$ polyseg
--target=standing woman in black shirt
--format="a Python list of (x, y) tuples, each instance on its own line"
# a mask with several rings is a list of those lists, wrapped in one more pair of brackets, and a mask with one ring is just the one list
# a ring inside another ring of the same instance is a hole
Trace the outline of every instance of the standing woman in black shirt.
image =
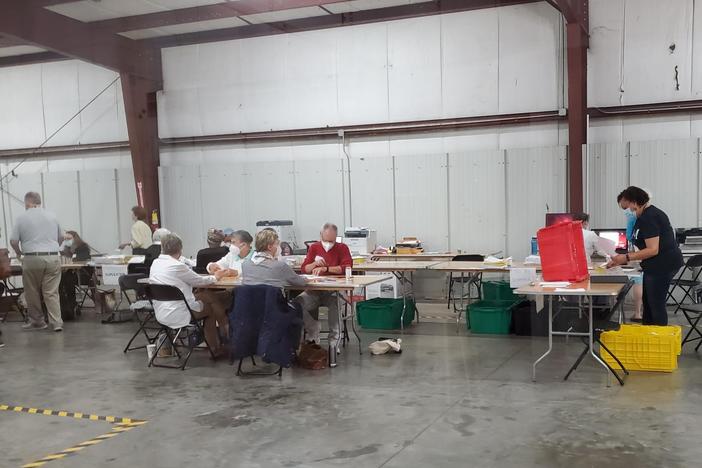
[(622, 265), (635, 260), (641, 261), (641, 267), (644, 272), (643, 279), (643, 317), (642, 324), (647, 325), (668, 325), (668, 317), (666, 303), (667, 294), (672, 280), (677, 272), (683, 265), (683, 258), (668, 217), (662, 210), (650, 204), (649, 196), (646, 191), (638, 187), (630, 186), (621, 193), (621, 204), (636, 214), (637, 218), (633, 234), (634, 243), (638, 251), (627, 254), (615, 256), (607, 267)]

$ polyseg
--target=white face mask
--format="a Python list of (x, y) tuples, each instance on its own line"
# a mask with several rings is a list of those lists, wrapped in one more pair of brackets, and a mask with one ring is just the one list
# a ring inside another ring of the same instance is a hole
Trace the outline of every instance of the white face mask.
[(278, 245), (275, 256), (273, 257), (276, 259), (280, 259), (282, 255), (282, 249), (280, 245)]
[(72, 247), (73, 245), (73, 239), (65, 239), (63, 243), (65, 247)]
[(325, 251), (328, 252), (332, 249), (331, 248), (335, 245), (335, 242), (322, 241), (322, 245)]
[(229, 252), (237, 256), (240, 254), (240, 250), (237, 246), (233, 245), (229, 245)]
[(223, 244), (222, 244), (224, 247), (231, 248), (232, 244), (228, 242), (223, 242)]

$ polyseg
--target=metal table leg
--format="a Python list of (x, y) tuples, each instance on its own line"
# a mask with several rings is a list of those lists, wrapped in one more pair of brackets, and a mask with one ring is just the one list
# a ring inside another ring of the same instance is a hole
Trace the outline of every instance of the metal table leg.
[(410, 281), (411, 293), (411, 297), (413, 301), (413, 306), (416, 313), (416, 320), (419, 325), (420, 320), (419, 317), (419, 311), (417, 305), (417, 301), (415, 296), (414, 287), (414, 275), (413, 277), (414, 272), (410, 271)]
[(532, 378), (533, 381), (536, 381), (536, 367), (538, 363), (551, 353), (553, 345), (552, 315), (553, 307), (553, 297), (552, 294), (549, 298), (548, 323), (548, 332), (549, 346), (547, 351), (533, 363)]
[(591, 297), (589, 301), (588, 314), (588, 341), (589, 349), (590, 353), (594, 359), (602, 365), (606, 372), (607, 376), (607, 387), (610, 387), (611, 383), (611, 377), (610, 370), (606, 363), (596, 354), (594, 350), (594, 346), (593, 313), (593, 301)]
[(459, 333), (460, 329), (460, 320), (464, 310), (464, 301), (465, 289), (464, 272), (460, 272), (460, 282), (461, 286), (460, 297), (460, 305), (459, 310), (456, 317), (456, 333)]
[[(338, 303), (336, 308), (337, 312), (337, 322), (339, 329), (339, 331), (333, 343), (330, 339), (329, 346), (329, 364), (330, 368), (335, 368), (337, 365), (337, 358), (339, 347), (339, 341), (341, 336), (341, 332), (342, 316), (341, 308)], [(337, 302), (340, 296), (337, 292), (336, 297)]]
[(403, 306), (401, 316), (401, 330), (404, 331), (404, 318), (407, 307), (406, 301), (405, 286), (406, 280), (404, 271), (397, 272), (393, 272), (399, 282), (402, 289), (401, 294), (402, 292)]

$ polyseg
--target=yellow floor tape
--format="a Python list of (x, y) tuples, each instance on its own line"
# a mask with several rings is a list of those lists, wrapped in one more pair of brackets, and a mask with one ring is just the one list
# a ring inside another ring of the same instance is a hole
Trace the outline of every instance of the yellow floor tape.
[(64, 417), (76, 419), (83, 419), (93, 421), (103, 421), (113, 424), (113, 428), (109, 433), (103, 434), (68, 448), (52, 454), (47, 455), (40, 459), (22, 466), (22, 468), (31, 468), (40, 467), (52, 461), (62, 459), (68, 456), (74, 455), (86, 448), (100, 443), (148, 422), (145, 420), (108, 416), (104, 416), (61, 410), (57, 411), (53, 410), (10, 405), (0, 404), (0, 411), (24, 412), (30, 414)]

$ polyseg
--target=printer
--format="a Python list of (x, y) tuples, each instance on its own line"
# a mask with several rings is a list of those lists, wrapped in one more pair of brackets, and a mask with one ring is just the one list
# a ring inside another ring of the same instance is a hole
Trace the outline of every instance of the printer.
[(377, 231), (364, 227), (347, 227), (344, 232), (343, 243), (348, 246), (352, 254), (359, 255), (370, 255), (375, 249), (377, 245)]
[(679, 228), (675, 230), (676, 238), (678, 243), (690, 246), (698, 246), (702, 245), (702, 228)]

